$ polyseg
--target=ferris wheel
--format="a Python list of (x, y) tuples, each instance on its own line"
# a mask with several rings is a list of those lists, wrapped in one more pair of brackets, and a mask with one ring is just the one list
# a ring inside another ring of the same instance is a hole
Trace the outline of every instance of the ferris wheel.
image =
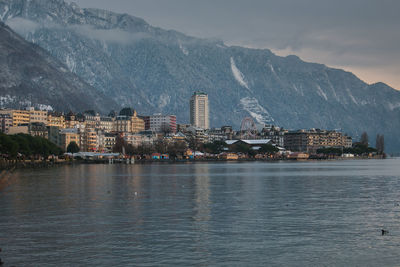
[(241, 139), (246, 139), (244, 138), (251, 139), (255, 138), (257, 134), (257, 130), (256, 125), (254, 121), (251, 117), (247, 117), (242, 120), (240, 133), (241, 135)]

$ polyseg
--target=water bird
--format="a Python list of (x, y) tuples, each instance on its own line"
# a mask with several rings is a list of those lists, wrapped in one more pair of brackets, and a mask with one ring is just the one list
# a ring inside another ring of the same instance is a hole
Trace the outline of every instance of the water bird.
[(382, 236), (385, 235), (386, 235), (390, 232), (387, 230), (382, 229), (381, 232), (382, 232)]

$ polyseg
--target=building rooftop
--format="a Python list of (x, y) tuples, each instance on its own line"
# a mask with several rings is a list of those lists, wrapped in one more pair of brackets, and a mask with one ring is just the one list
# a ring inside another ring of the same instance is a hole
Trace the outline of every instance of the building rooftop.
[(207, 93), (200, 91), (196, 91), (192, 94), (195, 95), (207, 95)]
[(241, 140), (241, 141), (250, 145), (258, 145), (267, 144), (271, 142), (271, 139), (257, 139), (253, 140)]

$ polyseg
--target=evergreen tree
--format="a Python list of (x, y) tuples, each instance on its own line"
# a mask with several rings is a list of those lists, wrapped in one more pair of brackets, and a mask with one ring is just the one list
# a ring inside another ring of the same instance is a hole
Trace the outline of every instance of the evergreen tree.
[(67, 152), (72, 153), (77, 153), (81, 150), (80, 149), (78, 145), (75, 141), (72, 141), (72, 143), (71, 141), (67, 147)]

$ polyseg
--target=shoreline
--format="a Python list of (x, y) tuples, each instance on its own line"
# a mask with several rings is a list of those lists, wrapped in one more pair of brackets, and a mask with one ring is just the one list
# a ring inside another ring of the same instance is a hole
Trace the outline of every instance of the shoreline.
[(22, 169), (40, 169), (68, 165), (88, 164), (119, 165), (131, 165), (140, 164), (140, 165), (157, 163), (168, 164), (198, 163), (210, 162), (211, 163), (230, 163), (253, 162), (311, 162), (334, 161), (362, 160), (377, 159), (386, 159), (381, 157), (356, 157), (352, 158), (339, 157), (335, 158), (320, 158), (298, 159), (276, 158), (277, 159), (269, 158), (256, 158), (230, 159), (159, 159), (136, 159), (132, 162), (127, 163), (126, 159), (122, 159), (116, 160), (111, 164), (108, 159), (96, 159), (90, 160), (86, 159), (64, 160), (30, 161), (23, 161), (13, 160), (0, 162), (0, 180), (2, 180), (1, 174), (5, 171), (7, 172), (11, 172)]

